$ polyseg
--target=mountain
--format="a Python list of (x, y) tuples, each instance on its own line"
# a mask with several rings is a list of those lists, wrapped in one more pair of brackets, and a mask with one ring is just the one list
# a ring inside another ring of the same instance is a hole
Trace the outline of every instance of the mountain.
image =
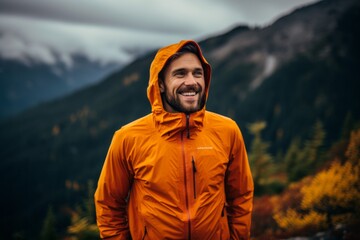
[[(339, 139), (346, 117), (350, 115), (355, 122), (360, 122), (359, 70), (360, 53), (358, 43), (360, 39), (360, 30), (353, 25), (360, 20), (360, 6), (357, 0), (327, 1), (317, 3), (297, 10), (264, 28), (250, 28), (246, 26), (240, 26), (222, 35), (213, 37), (199, 42), (206, 57), (213, 67), (213, 75), (207, 109), (229, 116), (236, 120), (242, 129), (248, 147), (252, 137), (247, 130), (247, 124), (260, 120), (267, 121), (267, 128), (262, 132), (264, 140), (271, 142), (271, 152), (274, 156), (279, 152), (284, 152), (292, 139), (296, 137), (304, 139), (309, 135), (313, 125), (319, 120), (323, 123), (326, 134), (326, 143), (327, 147)], [(0, 202), (2, 215), (0, 219), (0, 238), (8, 239), (15, 234), (23, 236), (31, 236), (36, 239), (47, 209), (51, 205), (57, 213), (58, 226), (64, 228), (69, 222), (65, 212), (70, 207), (74, 207), (84, 196), (88, 180), (97, 181), (113, 133), (124, 124), (150, 112), (150, 106), (146, 96), (149, 66), (156, 52), (150, 52), (95, 84), (62, 98), (40, 105), (0, 122), (1, 165), (1, 188), (3, 192)]]
[[(207, 58), (214, 68), (210, 96), (207, 107), (234, 118), (243, 128), (250, 122), (261, 120), (267, 120), (268, 126), (263, 133), (266, 139), (271, 141), (273, 151), (283, 149), (293, 136), (306, 137), (309, 127), (316, 119), (323, 120), (328, 132), (328, 142), (334, 140), (338, 133), (333, 131), (341, 126), (346, 115), (359, 110), (359, 101), (355, 101), (359, 84), (355, 80), (358, 73), (355, 69), (358, 62), (358, 48), (354, 41), (358, 38), (357, 30), (351, 27), (351, 20), (358, 17), (357, 9), (350, 11), (351, 6), (356, 5), (355, 1), (321, 1), (316, 4), (296, 10), (290, 14), (279, 19), (270, 26), (264, 28), (251, 29), (241, 26), (224, 35), (205, 40), (202, 44)], [(345, 57), (347, 62), (339, 62)], [(246, 140), (250, 137), (245, 131)], [(350, 72), (355, 74), (350, 76)]]
[(15, 115), (20, 112), (37, 104), (58, 98), (80, 89), (88, 85), (95, 83), (111, 72), (120, 68), (114, 64), (101, 64), (92, 62), (81, 56), (75, 56), (73, 60), (74, 62), (73, 66), (67, 67), (60, 63), (52, 65), (43, 64), (39, 63), (23, 62), (5, 59), (0, 59), (0, 119)]

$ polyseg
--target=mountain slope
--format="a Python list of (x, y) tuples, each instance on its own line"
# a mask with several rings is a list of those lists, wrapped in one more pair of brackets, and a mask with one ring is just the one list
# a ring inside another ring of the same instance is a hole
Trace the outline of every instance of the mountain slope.
[[(358, 70), (359, 62), (359, 30), (352, 27), (352, 23), (359, 20), (360, 7), (356, 1), (325, 1), (298, 10), (263, 29), (252, 29), (242, 26), (222, 35), (205, 40), (200, 43), (208, 60), (213, 66), (213, 75), (207, 109), (233, 117), (239, 124), (243, 131), (246, 142), (251, 141), (246, 126), (255, 120), (267, 120), (268, 126), (264, 132), (264, 139), (271, 142), (273, 155), (280, 149), (284, 150), (292, 138), (297, 136), (304, 137), (318, 118), (325, 124), (328, 145), (337, 139), (347, 113), (351, 113), (354, 119), (360, 121), (359, 76)], [(121, 70), (111, 75), (99, 83), (61, 99), (41, 105), (0, 123), (0, 143), (2, 147), (0, 158), (1, 174), (1, 188), (6, 196), (0, 199), (2, 215), (0, 222), (2, 238), (6, 238), (17, 231), (36, 235), (49, 204), (54, 206), (60, 218), (63, 207), (74, 205), (80, 200), (88, 179), (97, 180), (113, 132), (124, 124), (150, 112), (150, 106), (146, 97), (149, 66), (155, 53), (150, 53), (133, 62)], [(279, 36), (300, 25), (304, 27), (298, 33), (279, 40)], [(66, 227), (66, 219), (60, 222)], [(305, 37), (301, 42), (301, 36), (313, 36)]]
[(40, 103), (64, 96), (83, 87), (94, 83), (110, 72), (114, 71), (116, 68), (115, 64), (102, 65), (88, 61), (82, 57), (74, 57), (74, 66), (69, 68), (60, 64), (49, 65), (36, 63), (21, 63), (16, 61), (0, 59), (0, 119), (15, 115), (20, 112), (30, 107), (32, 107)]

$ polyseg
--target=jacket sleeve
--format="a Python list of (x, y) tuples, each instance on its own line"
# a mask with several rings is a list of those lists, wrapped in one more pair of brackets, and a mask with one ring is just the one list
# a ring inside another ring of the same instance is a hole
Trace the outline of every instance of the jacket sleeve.
[(103, 239), (115, 239), (117, 240), (130, 239), (129, 229), (127, 215), (127, 199), (132, 181), (132, 175), (125, 157), (123, 140), (120, 133), (121, 131), (116, 132), (113, 138), (106, 157), (98, 182), (98, 185), (94, 196), (95, 202), (97, 222), (100, 232), (100, 237)]
[(240, 129), (236, 125), (235, 132), (233, 139), (233, 145), (231, 149), (230, 158), (226, 175), (225, 184), (226, 191), (227, 211), (231, 239), (250, 239), (251, 216), (253, 205), (253, 198), (254, 186), (244, 142)]

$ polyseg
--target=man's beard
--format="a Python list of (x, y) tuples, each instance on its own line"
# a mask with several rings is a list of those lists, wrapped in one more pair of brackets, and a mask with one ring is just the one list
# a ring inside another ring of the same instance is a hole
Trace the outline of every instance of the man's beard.
[[(172, 108), (174, 110), (177, 112), (182, 112), (188, 114), (198, 111), (204, 107), (206, 98), (204, 93), (202, 90), (201, 86), (195, 86), (185, 87), (180, 91), (193, 90), (194, 90), (200, 95), (198, 99), (197, 103), (195, 107), (187, 107), (182, 104), (176, 92), (175, 97), (172, 93), (171, 95), (165, 85), (165, 91), (162, 95), (163, 101), (166, 101)], [(179, 92), (179, 91), (180, 90), (176, 91)]]

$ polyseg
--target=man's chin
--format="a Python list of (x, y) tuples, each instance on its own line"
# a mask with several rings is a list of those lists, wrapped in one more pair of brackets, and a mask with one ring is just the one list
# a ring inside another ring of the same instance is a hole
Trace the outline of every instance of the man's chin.
[(197, 106), (183, 106), (181, 107), (182, 111), (182, 112), (187, 113), (193, 113), (198, 111), (201, 109)]
[(163, 100), (167, 102), (167, 104), (171, 107), (174, 112), (182, 112), (188, 114), (196, 112), (200, 110), (204, 105), (205, 104), (200, 104), (198, 99), (195, 101), (189, 101), (191, 102), (182, 101), (185, 99), (176, 98), (178, 99), (165, 97)]

